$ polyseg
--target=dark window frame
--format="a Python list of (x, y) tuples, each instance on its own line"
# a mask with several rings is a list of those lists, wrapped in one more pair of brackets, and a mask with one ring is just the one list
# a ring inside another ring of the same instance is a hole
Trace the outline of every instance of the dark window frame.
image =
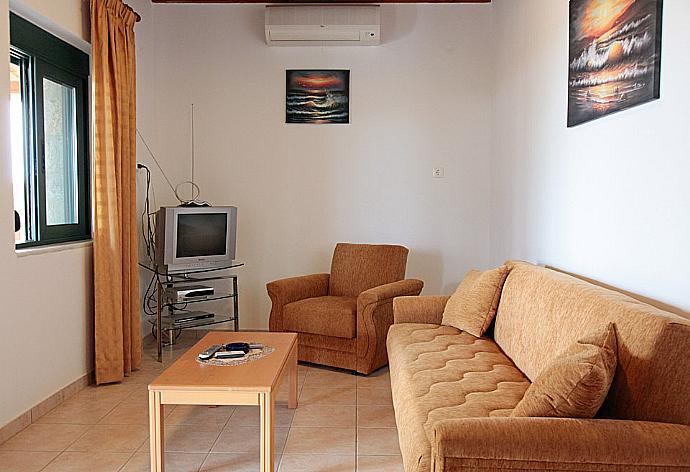
[[(10, 13), (10, 61), (20, 64), (23, 81), (22, 98), (24, 107), (25, 173), (25, 187), (26, 213), (25, 218), (27, 242), (15, 244), (17, 249), (91, 239), (90, 151), (89, 146), (89, 77), (90, 73), (89, 56), (80, 50), (16, 15)], [(75, 92), (76, 137), (77, 223), (73, 224), (47, 225), (46, 209), (45, 134), (43, 119), (43, 87), (44, 79), (73, 88)]]

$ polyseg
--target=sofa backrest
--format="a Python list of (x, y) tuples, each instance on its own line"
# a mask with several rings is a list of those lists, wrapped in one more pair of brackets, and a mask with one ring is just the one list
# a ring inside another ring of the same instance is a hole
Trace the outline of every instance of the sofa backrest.
[(342, 296), (357, 297), (361, 292), (374, 287), (401, 280), (405, 277), (408, 249), (398, 245), (378, 245), (338, 243), (333, 254), (329, 284), (329, 296)]
[(690, 424), (690, 321), (622, 294), (556, 271), (520, 262), (511, 263), (513, 267), (504, 286), (495, 322), (494, 337), (496, 342), (530, 380), (534, 380), (545, 367), (561, 352), (595, 327), (610, 322), (615, 323), (618, 342), (618, 368), (609, 394), (598, 416), (612, 418)]

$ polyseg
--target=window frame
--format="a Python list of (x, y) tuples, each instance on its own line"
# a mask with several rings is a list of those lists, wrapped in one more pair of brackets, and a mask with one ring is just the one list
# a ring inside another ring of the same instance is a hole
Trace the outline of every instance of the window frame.
[[(90, 72), (89, 55), (18, 16), (10, 12), (10, 61), (19, 61), (22, 78), (26, 80), (22, 88), (22, 97), (24, 109), (25, 163), (25, 219), (27, 241), (15, 245), (19, 249), (91, 239), (90, 151), (89, 144), (89, 81)], [(74, 89), (75, 129), (76, 136), (77, 224), (47, 225), (46, 202), (45, 140), (43, 90), (45, 79)]]

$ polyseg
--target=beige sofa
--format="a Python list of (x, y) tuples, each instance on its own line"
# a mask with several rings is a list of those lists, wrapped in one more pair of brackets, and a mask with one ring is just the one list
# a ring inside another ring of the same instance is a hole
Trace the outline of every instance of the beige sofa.
[[(403, 297), (394, 299), (394, 324), (389, 331), (387, 342), (396, 418), (405, 471), (496, 471), (514, 470), (569, 471), (690, 471), (690, 322), (624, 295), (549, 269), (513, 262), (513, 268), (505, 282), (492, 334), (479, 338), (440, 323), (447, 297)], [(597, 326), (611, 321), (617, 326), (619, 366), (606, 401), (596, 419), (523, 418), (509, 416), (534, 378), (564, 349)]]

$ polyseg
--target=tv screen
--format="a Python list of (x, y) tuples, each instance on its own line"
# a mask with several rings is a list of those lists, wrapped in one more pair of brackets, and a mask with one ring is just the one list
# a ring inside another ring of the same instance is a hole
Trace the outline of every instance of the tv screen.
[(227, 213), (206, 213), (196, 214), (192, 213), (186, 214), (181, 212), (178, 216), (176, 254), (178, 258), (190, 257), (213, 256), (224, 255), (226, 251), (227, 217)]

